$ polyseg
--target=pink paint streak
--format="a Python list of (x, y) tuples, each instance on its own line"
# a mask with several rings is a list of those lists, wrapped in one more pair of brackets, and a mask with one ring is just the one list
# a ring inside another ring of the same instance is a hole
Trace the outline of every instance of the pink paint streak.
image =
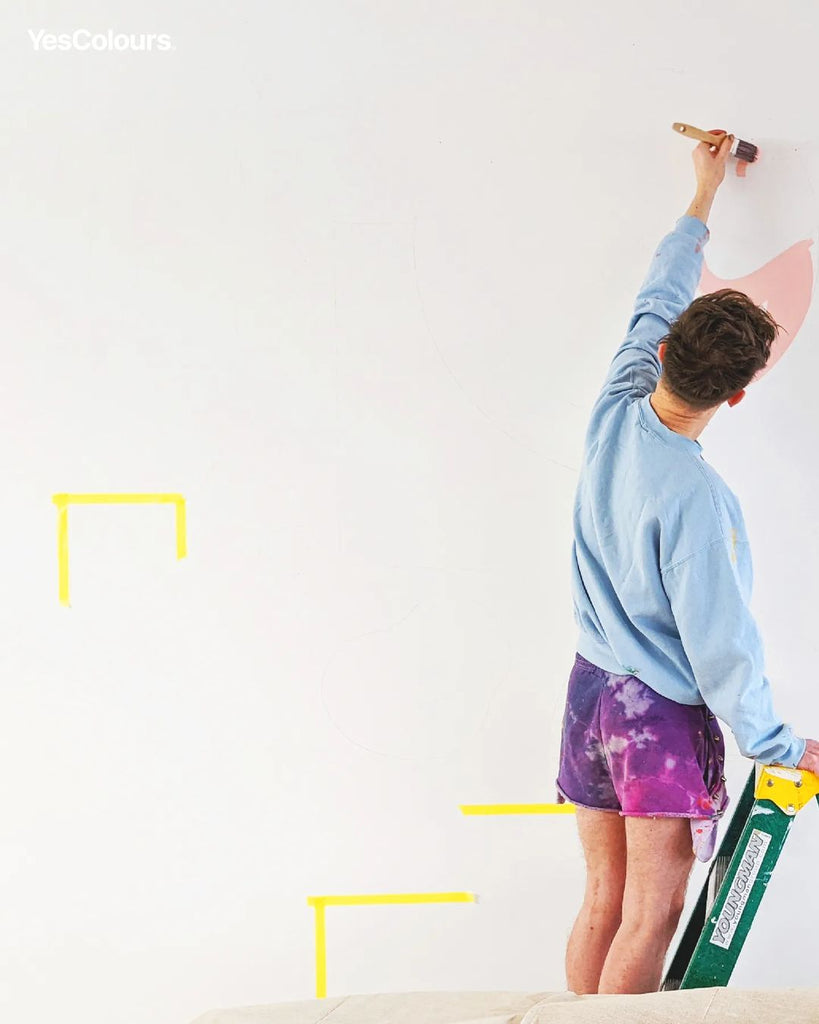
[(713, 274), (705, 262), (699, 284), (700, 293), (704, 294), (728, 287), (745, 293), (758, 305), (763, 305), (782, 328), (774, 341), (768, 363), (753, 379), (758, 380), (772, 368), (793, 342), (803, 322), (811, 303), (813, 284), (813, 267), (810, 249), (814, 240), (806, 239), (796, 243), (752, 273), (733, 280), (722, 279)]
[[(737, 158), (736, 175), (742, 177), (746, 177), (746, 172), (749, 165), (749, 161), (745, 161)], [(761, 153), (759, 147), (757, 147), (753, 162), (755, 163), (759, 160)]]

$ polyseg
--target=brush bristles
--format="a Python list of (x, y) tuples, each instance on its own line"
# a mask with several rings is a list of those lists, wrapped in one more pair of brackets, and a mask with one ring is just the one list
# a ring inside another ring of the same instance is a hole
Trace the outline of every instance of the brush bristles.
[(736, 145), (735, 153), (736, 159), (748, 162), (755, 162), (758, 152), (758, 147), (748, 142), (739, 139)]

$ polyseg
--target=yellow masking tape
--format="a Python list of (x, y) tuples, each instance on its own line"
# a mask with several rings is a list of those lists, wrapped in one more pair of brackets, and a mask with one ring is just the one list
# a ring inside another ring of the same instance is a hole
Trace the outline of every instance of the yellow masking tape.
[(316, 998), (326, 998), (326, 933), (325, 906), (323, 902), (316, 902), (315, 907), (316, 951)]
[(181, 494), (167, 493), (60, 493), (54, 495), (52, 499), (58, 510), (58, 546), (59, 600), (64, 606), (69, 606), (69, 564), (68, 541), (68, 505), (75, 504), (174, 504), (176, 508), (176, 536), (177, 558), (182, 559), (187, 555), (186, 536), (186, 520), (185, 499)]
[(444, 892), (440, 893), (413, 893), (311, 896), (307, 897), (307, 903), (315, 908), (316, 950), (316, 998), (326, 998), (326, 943), (325, 910), (326, 906), (349, 906), (395, 904), (412, 904), (454, 902), (477, 902), (476, 894), (469, 892)]
[(186, 508), (184, 500), (180, 497), (179, 501), (176, 504), (176, 528), (177, 558), (181, 559), (187, 556), (186, 535)]
[(391, 904), (406, 904), (448, 902), (476, 902), (475, 893), (467, 892), (444, 892), (442, 893), (413, 893), (325, 896), (307, 897), (308, 905), (316, 905), (319, 901), (324, 905), (341, 906)]
[(116, 503), (139, 504), (170, 503), (185, 502), (182, 494), (137, 492), (138, 493), (60, 493), (53, 496), (54, 503), (58, 505), (69, 504), (109, 504)]
[(59, 581), (59, 599), (66, 607), (69, 603), (68, 582), (68, 511), (67, 506), (58, 506), (58, 559)]
[(555, 803), (538, 803), (536, 804), (498, 804), (476, 805), (460, 805), (461, 812), (466, 815), (526, 814), (575, 814), (575, 805), (568, 803), (559, 804)]

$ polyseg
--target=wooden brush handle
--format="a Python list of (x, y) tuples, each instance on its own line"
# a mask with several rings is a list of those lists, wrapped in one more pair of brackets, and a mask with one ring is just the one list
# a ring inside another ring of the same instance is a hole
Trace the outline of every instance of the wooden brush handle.
[(677, 122), (673, 122), (672, 127), (676, 132), (706, 143), (719, 147), (724, 139), (726, 135), (716, 135), (702, 130), (688, 124)]

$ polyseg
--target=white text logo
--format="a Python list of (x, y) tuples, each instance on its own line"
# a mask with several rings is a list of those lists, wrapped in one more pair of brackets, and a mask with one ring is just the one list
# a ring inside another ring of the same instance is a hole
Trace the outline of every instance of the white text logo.
[(36, 31), (29, 28), (28, 33), (35, 51), (42, 52), (65, 51), (128, 52), (167, 52), (175, 49), (171, 37), (165, 33), (119, 33), (110, 28), (105, 32), (94, 33), (87, 29), (81, 28), (69, 33), (49, 33), (42, 29)]

